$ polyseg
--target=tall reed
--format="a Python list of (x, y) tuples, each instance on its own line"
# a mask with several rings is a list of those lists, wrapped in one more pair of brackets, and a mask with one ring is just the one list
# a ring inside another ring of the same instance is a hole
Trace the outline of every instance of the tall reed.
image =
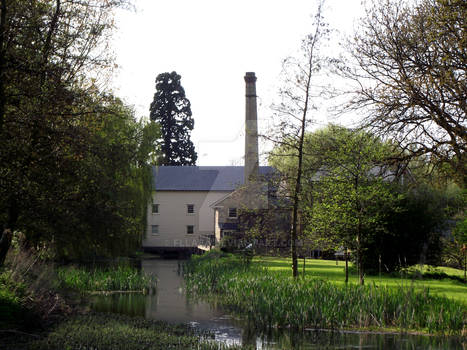
[(58, 277), (62, 286), (82, 291), (147, 291), (152, 290), (155, 286), (155, 277), (146, 275), (142, 273), (137, 269), (123, 264), (114, 267), (102, 268), (86, 268), (74, 266), (61, 267), (57, 269)]
[(458, 335), (467, 332), (467, 309), (463, 303), (430, 294), (428, 289), (417, 291), (411, 286), (390, 287), (373, 285), (361, 286), (352, 284), (340, 286), (324, 280), (311, 277), (294, 279), (283, 274), (278, 274), (256, 266), (248, 265), (235, 256), (216, 253), (200, 258), (193, 258), (185, 268), (188, 291), (220, 302), (233, 311), (245, 317), (259, 328), (278, 327), (344, 329), (354, 328), (381, 329), (386, 328)]

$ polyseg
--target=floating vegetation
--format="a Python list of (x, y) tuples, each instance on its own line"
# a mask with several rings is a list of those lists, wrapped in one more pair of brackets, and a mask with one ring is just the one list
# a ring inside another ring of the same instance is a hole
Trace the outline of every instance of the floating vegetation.
[(147, 320), (143, 318), (109, 314), (94, 313), (75, 317), (59, 325), (44, 338), (28, 344), (27, 348), (34, 350), (60, 350), (64, 349), (71, 350), (85, 349), (102, 350), (116, 350), (120, 349), (131, 350), (193, 349), (206, 350), (239, 349), (246, 349), (243, 347), (229, 346), (206, 339), (201, 336), (188, 326), (182, 325), (170, 325), (164, 322)]
[(410, 286), (389, 287), (376, 285), (362, 286), (354, 284), (341, 285), (308, 276), (295, 279), (285, 275), (272, 272), (258, 266), (245, 264), (240, 257), (219, 253), (213, 253), (200, 257), (194, 257), (185, 269), (188, 291), (201, 296), (208, 296), (211, 300), (214, 294), (217, 301), (228, 307), (234, 312), (246, 317), (251, 324), (259, 328), (286, 327), (302, 329), (308, 327), (319, 329), (397, 329), (407, 331), (418, 331), (432, 334), (467, 335), (467, 309), (464, 303), (439, 296), (431, 295), (428, 289), (419, 291)]

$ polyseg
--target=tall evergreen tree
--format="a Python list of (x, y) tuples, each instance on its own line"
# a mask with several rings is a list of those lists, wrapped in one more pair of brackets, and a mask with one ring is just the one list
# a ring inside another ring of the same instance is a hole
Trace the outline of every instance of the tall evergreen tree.
[(175, 72), (159, 74), (156, 79), (156, 92), (150, 107), (150, 119), (160, 124), (162, 136), (160, 142), (162, 156), (161, 165), (196, 165), (197, 156), (193, 143), (190, 138), (190, 133), (194, 126), (194, 122), (191, 111), (190, 102), (185, 96), (185, 92), (180, 82), (181, 76)]

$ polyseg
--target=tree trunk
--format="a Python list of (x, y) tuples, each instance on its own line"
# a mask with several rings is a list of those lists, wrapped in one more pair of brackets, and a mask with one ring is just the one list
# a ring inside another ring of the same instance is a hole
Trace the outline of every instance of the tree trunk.
[(466, 284), (467, 282), (467, 245), (464, 244), (463, 246), (464, 256), (464, 280)]
[(305, 271), (306, 265), (305, 267), (306, 262), (306, 258), (304, 254), (303, 259), (303, 277), (305, 277)]
[(360, 265), (359, 272), (359, 279), (360, 285), (364, 286), (364, 276), (362, 263), (361, 258), (360, 256), (360, 260), (359, 265)]
[(16, 204), (16, 200), (12, 199), (10, 201), (10, 206), (8, 210), (8, 219), (6, 224), (3, 229), (2, 234), (0, 238), (0, 266), (3, 266), (6, 256), (11, 245), (12, 237), (17, 221), (18, 217), (18, 209)]
[(292, 271), (293, 277), (297, 277), (298, 274), (297, 247), (296, 248), (297, 241), (296, 222), (294, 218), (294, 221), (291, 236), (291, 247), (292, 267)]
[(1, 0), (0, 7), (0, 12), (1, 10), (0, 17), (0, 133), (2, 132), (4, 123), (5, 113), (6, 98), (5, 93), (5, 71), (6, 63), (5, 65), (6, 55), (5, 51), (6, 32), (5, 34), (6, 28), (6, 0)]
[[(307, 102), (305, 104), (303, 116), (302, 118), (301, 133), (299, 141), (298, 154), (298, 163), (297, 174), (295, 180), (295, 190), (293, 200), (293, 219), (291, 237), (292, 242), (291, 243), (292, 266), (293, 278), (298, 276), (297, 248), (297, 237), (298, 215), (298, 209), (300, 196), (301, 186), (302, 169), (303, 157), (303, 148), (305, 133), (307, 110)], [(308, 101), (308, 89), (307, 91), (307, 99)]]
[(360, 227), (358, 228), (357, 239), (357, 266), (358, 270), (359, 280), (360, 285), (364, 285), (364, 280), (363, 265), (361, 247), (361, 240)]
[(11, 229), (5, 228), (2, 233), (1, 237), (0, 238), (0, 267), (4, 265), (5, 259), (9, 249), (11, 245), (12, 235)]
[(347, 285), (348, 281), (348, 274), (349, 276), (348, 271), (348, 250), (349, 249), (345, 248), (344, 257), (345, 255), (345, 282)]

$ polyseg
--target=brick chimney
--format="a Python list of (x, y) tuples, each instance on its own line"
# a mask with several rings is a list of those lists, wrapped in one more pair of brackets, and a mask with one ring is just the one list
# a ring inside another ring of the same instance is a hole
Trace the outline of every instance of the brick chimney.
[(256, 77), (254, 72), (247, 72), (244, 77), (246, 85), (246, 98), (245, 121), (245, 163), (244, 170), (245, 184), (248, 184), (258, 177), (259, 173), (258, 139), (257, 115), (256, 88)]

